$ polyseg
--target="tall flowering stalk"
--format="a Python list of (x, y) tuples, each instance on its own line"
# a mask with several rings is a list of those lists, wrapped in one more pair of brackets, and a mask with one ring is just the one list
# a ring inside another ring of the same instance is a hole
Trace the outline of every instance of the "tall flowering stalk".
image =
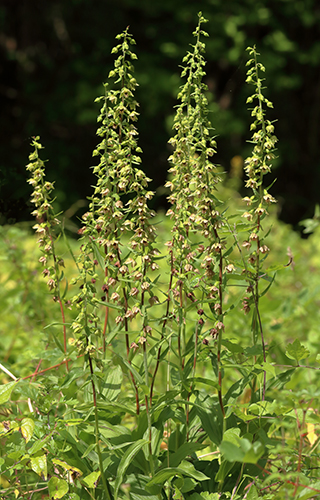
[[(155, 231), (149, 220), (156, 214), (148, 208), (148, 202), (153, 198), (153, 192), (148, 189), (149, 179), (139, 167), (141, 160), (141, 149), (138, 145), (138, 134), (135, 124), (138, 117), (138, 104), (133, 95), (138, 84), (133, 76), (134, 69), (132, 63), (136, 56), (130, 49), (135, 42), (127, 30), (116, 38), (122, 41), (111, 51), (118, 56), (108, 77), (114, 80), (114, 89), (109, 89), (105, 83), (105, 95), (95, 100), (103, 103), (97, 120), (100, 124), (97, 133), (101, 140), (92, 154), (100, 158), (99, 164), (92, 169), (97, 177), (96, 185), (89, 207), (89, 211), (83, 215), (83, 226), (80, 231), (85, 237), (81, 259), (83, 272), (88, 278), (82, 277), (82, 289), (74, 300), (79, 304), (80, 313), (75, 322), (75, 328), (90, 332), (90, 336), (97, 335), (102, 339), (102, 350), (106, 351), (108, 343), (118, 334), (124, 333), (127, 363), (136, 401), (136, 413), (140, 413), (139, 381), (132, 366), (132, 361), (137, 351), (142, 351), (144, 380), (144, 385), (150, 387), (147, 346), (152, 342), (152, 329), (149, 323), (148, 309), (159, 301), (153, 294), (152, 273), (158, 269), (155, 259), (159, 252), (154, 247)], [(144, 393), (144, 401), (148, 419), (149, 437), (149, 454), (151, 471), (153, 466), (151, 444), (151, 421), (148, 397)], [(92, 311), (89, 321), (83, 321), (84, 310), (86, 310), (85, 295), (89, 288)], [(97, 265), (102, 267), (104, 275), (98, 298), (97, 279), (95, 271)], [(98, 322), (95, 309), (104, 305), (105, 312), (103, 322)], [(116, 310), (116, 315), (109, 315), (112, 309)]]
[[(206, 21), (200, 12), (198, 26), (193, 34), (197, 38), (192, 52), (188, 52), (183, 60), (184, 66), (181, 76), (186, 79), (186, 83), (182, 86), (178, 95), (180, 102), (176, 109), (173, 127), (177, 134), (168, 141), (174, 150), (168, 161), (173, 165), (170, 169), (171, 178), (166, 185), (172, 191), (168, 199), (172, 206), (167, 213), (173, 219), (172, 238), (168, 245), (172, 254), (171, 273), (174, 279), (171, 290), (173, 313), (177, 316), (178, 326), (177, 342), (179, 358), (182, 372), (187, 367), (186, 377), (191, 371), (193, 380), (195, 373), (198, 347), (200, 338), (205, 345), (208, 341), (202, 333), (206, 320), (211, 335), (218, 338), (219, 396), (221, 409), (224, 415), (221, 387), (222, 383), (221, 365), (221, 340), (224, 329), (223, 316), (223, 282), (225, 272), (223, 254), (225, 243), (221, 230), (224, 223), (219, 208), (220, 204), (215, 195), (216, 187), (220, 180), (217, 170), (211, 159), (215, 152), (216, 143), (211, 133), (212, 127), (208, 117), (208, 104), (206, 96), (207, 86), (203, 83), (205, 60), (203, 56), (205, 45), (199, 38), (208, 35), (201, 27)], [(194, 348), (193, 355), (186, 360), (187, 345), (186, 332), (186, 313), (187, 305), (191, 300), (197, 308), (198, 316), (193, 336)], [(195, 243), (197, 233), (203, 237), (203, 243)], [(205, 309), (207, 303), (211, 306), (206, 312)], [(192, 391), (191, 384), (188, 398)]]
[[(254, 93), (247, 99), (247, 103), (256, 103), (251, 112), (253, 119), (250, 130), (254, 132), (251, 141), (253, 145), (252, 155), (245, 160), (245, 171), (247, 175), (246, 187), (252, 190), (253, 194), (243, 199), (248, 208), (241, 216), (247, 221), (249, 237), (242, 244), (247, 253), (246, 274), (249, 279), (248, 296), (244, 297), (243, 305), (244, 311), (249, 312), (250, 304), (254, 305), (252, 328), (253, 332), (253, 342), (256, 343), (259, 332), (261, 338), (264, 362), (266, 362), (266, 350), (262, 323), (259, 310), (260, 288), (260, 281), (264, 262), (270, 251), (265, 241), (267, 232), (263, 227), (263, 222), (268, 213), (268, 206), (276, 201), (263, 184), (264, 176), (271, 171), (272, 162), (275, 157), (275, 146), (277, 139), (274, 133), (274, 124), (266, 118), (266, 108), (273, 108), (272, 104), (263, 94), (263, 79), (260, 72), (265, 72), (265, 68), (257, 59), (258, 54), (255, 47), (247, 49), (251, 57), (247, 64), (250, 68), (248, 69), (246, 82), (256, 87)], [(263, 394), (261, 398), (265, 398), (266, 372), (264, 372)]]
[[(50, 291), (53, 295), (53, 300), (59, 304), (62, 320), (64, 351), (66, 357), (67, 355), (67, 339), (65, 315), (63, 300), (65, 293), (61, 294), (61, 284), (64, 279), (64, 274), (62, 268), (64, 268), (64, 260), (56, 254), (55, 245), (55, 228), (60, 222), (53, 210), (51, 194), (54, 188), (53, 183), (45, 180), (45, 166), (44, 162), (40, 157), (39, 151), (43, 148), (39, 137), (34, 137), (31, 143), (34, 150), (29, 156), (30, 163), (25, 167), (31, 174), (28, 182), (33, 188), (31, 202), (35, 205), (35, 209), (32, 213), (37, 222), (33, 227), (38, 235), (38, 242), (42, 254), (38, 261), (43, 265), (44, 269), (42, 273), (47, 280), (47, 285)], [(68, 362), (66, 358), (66, 366), (68, 371)], [(65, 291), (67, 290), (67, 285)]]

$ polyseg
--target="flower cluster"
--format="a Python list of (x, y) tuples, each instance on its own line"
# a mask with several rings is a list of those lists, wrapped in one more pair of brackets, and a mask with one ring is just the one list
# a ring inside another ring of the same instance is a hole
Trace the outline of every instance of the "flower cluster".
[[(132, 63), (137, 57), (131, 50), (134, 41), (127, 29), (116, 38), (122, 42), (112, 49), (112, 53), (118, 54), (114, 64), (114, 68), (109, 74), (109, 78), (114, 80), (113, 89), (109, 89), (108, 83), (104, 85), (105, 95), (95, 99), (102, 104), (98, 118), (99, 127), (97, 133), (101, 140), (93, 152), (93, 156), (98, 156), (100, 160), (98, 165), (92, 168), (97, 178), (96, 187), (90, 200), (89, 211), (83, 215), (83, 227), (79, 230), (87, 239), (83, 246), (81, 267), (86, 269), (86, 278), (82, 278), (83, 288), (75, 299), (81, 305), (85, 291), (89, 291), (94, 304), (97, 300), (96, 282), (92, 283), (96, 272), (96, 265), (100, 265), (104, 272), (104, 280), (100, 289), (100, 301), (116, 309), (118, 314), (114, 322), (128, 330), (128, 323), (138, 315), (142, 316), (142, 309), (145, 304), (145, 294), (149, 295), (148, 305), (156, 303), (152, 290), (152, 280), (149, 273), (159, 268), (156, 259), (159, 252), (154, 248), (155, 230), (150, 221), (155, 213), (149, 209), (148, 204), (154, 193), (147, 188), (150, 180), (140, 168), (142, 150), (138, 145), (138, 132), (135, 125), (138, 118), (138, 104), (134, 96), (137, 83), (133, 75), (134, 69)], [(148, 333), (149, 329), (144, 314), (143, 331)], [(98, 324), (94, 312), (90, 320), (93, 325)], [(83, 325), (81, 314), (75, 322)], [(123, 247), (123, 240), (128, 241), (127, 247)]]
[[(207, 86), (203, 82), (205, 62), (204, 58), (205, 46), (200, 37), (209, 35), (200, 28), (206, 21), (200, 13), (198, 26), (193, 34), (197, 39), (192, 52), (188, 52), (183, 60), (184, 66), (180, 77), (187, 79), (177, 96), (180, 102), (176, 108), (173, 129), (177, 133), (168, 141), (174, 150), (169, 158), (172, 167), (168, 170), (171, 176), (166, 186), (171, 192), (168, 199), (172, 206), (167, 213), (174, 221), (172, 232), (172, 240), (167, 244), (173, 251), (172, 271), (176, 279), (176, 289), (183, 283), (187, 296), (198, 287), (213, 304), (212, 311), (217, 321), (222, 319), (222, 311), (219, 282), (221, 278), (222, 253), (225, 247), (225, 241), (220, 235), (224, 222), (220, 209), (220, 203), (214, 194), (221, 179), (217, 168), (212, 162), (212, 158), (216, 151), (216, 143), (212, 133), (212, 126), (208, 116)], [(201, 234), (205, 240), (200, 244), (195, 244), (195, 234)], [(230, 273), (235, 268), (226, 266), (225, 272)], [(218, 293), (212, 294), (213, 287)]]
[(260, 72), (265, 72), (265, 68), (257, 59), (258, 54), (255, 47), (247, 49), (251, 57), (247, 64), (250, 67), (247, 73), (246, 83), (254, 85), (255, 89), (254, 94), (247, 98), (247, 103), (256, 103), (250, 113), (254, 119), (251, 125), (253, 149), (251, 156), (246, 159), (245, 164), (245, 171), (247, 175), (246, 187), (253, 191), (253, 195), (244, 197), (243, 200), (246, 204), (248, 208), (241, 216), (247, 221), (249, 234), (247, 240), (243, 242), (243, 247), (249, 252), (248, 259), (248, 264), (258, 277), (261, 260), (261, 256), (266, 256), (270, 250), (264, 242), (264, 235), (261, 223), (268, 213), (268, 205), (276, 202), (275, 198), (263, 186), (263, 179), (265, 175), (271, 171), (272, 160), (275, 158), (275, 147), (277, 139), (274, 133), (274, 123), (265, 118), (266, 108), (273, 108), (272, 104), (263, 94), (263, 83), (264, 79), (260, 77)]
[(47, 281), (48, 288), (55, 294), (59, 294), (60, 268), (64, 266), (64, 260), (55, 254), (54, 243), (54, 229), (60, 222), (55, 215), (52, 206), (51, 194), (54, 188), (53, 183), (45, 180), (45, 166), (44, 162), (39, 155), (39, 150), (44, 149), (39, 141), (40, 137), (34, 137), (31, 143), (34, 150), (29, 156), (30, 163), (25, 168), (31, 173), (31, 177), (28, 179), (28, 183), (33, 187), (33, 192), (31, 197), (31, 201), (35, 206), (35, 210), (31, 213), (36, 219), (37, 223), (33, 227), (39, 237), (38, 241), (42, 254), (39, 261), (44, 267), (43, 274)]

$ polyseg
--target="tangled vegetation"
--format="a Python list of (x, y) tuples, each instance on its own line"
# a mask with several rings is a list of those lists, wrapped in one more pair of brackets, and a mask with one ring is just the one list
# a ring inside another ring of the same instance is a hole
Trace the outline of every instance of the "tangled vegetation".
[(54, 183), (47, 181), (39, 136), (34, 138), (28, 166), (38, 241), (37, 260), (34, 239), (18, 227), (1, 228), (1, 254), (6, 267), (2, 277), (1, 324), (4, 339), (1, 348), (0, 494), (2, 499), (25, 498), (134, 500), (179, 499), (193, 500), (242, 499), (308, 499), (320, 495), (319, 466), (319, 402), (317, 354), (317, 285), (314, 270), (319, 268), (316, 249), (320, 243), (318, 232), (306, 243), (276, 220), (276, 201), (266, 179), (276, 152), (275, 124), (268, 114), (273, 105), (264, 94), (264, 68), (255, 47), (248, 48), (247, 82), (254, 91), (247, 101), (250, 106), (252, 152), (245, 163), (247, 195), (242, 200), (213, 161), (217, 146), (209, 114), (205, 76), (204, 18), (200, 13), (193, 46), (184, 59), (170, 147), (168, 188), (168, 214), (156, 214), (148, 207), (154, 193), (148, 188), (150, 180), (140, 168), (141, 158), (137, 128), (138, 108), (135, 93), (133, 38), (126, 29), (117, 39), (115, 64), (101, 98), (97, 133), (100, 142), (94, 150), (96, 183), (86, 214), (82, 216), (78, 242), (65, 236), (63, 218), (54, 212)]

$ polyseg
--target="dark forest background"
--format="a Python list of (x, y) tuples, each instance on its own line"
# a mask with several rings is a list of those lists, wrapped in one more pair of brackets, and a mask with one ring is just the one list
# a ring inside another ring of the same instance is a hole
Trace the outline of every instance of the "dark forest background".
[(320, 165), (320, 3), (316, 0), (141, 0), (0, 0), (0, 213), (0, 224), (30, 219), (30, 186), (26, 184), (25, 166), (30, 149), (31, 136), (40, 135), (45, 148), (43, 157), (48, 158), (48, 178), (56, 181), (56, 193), (60, 209), (77, 216), (77, 209), (91, 192), (90, 187), (94, 180), (90, 168), (94, 163), (91, 153), (97, 142), (96, 121), (99, 106), (92, 101), (104, 91), (102, 85), (113, 65), (113, 58), (110, 54), (116, 36), (128, 26), (137, 43), (136, 77), (140, 86), (137, 95), (141, 114), (139, 122), (140, 144), (144, 152), (143, 167), (153, 180), (152, 188), (157, 191), (154, 208), (165, 207), (166, 194), (162, 187), (165, 181), (170, 151), (167, 144), (171, 131), (173, 108), (178, 88), (181, 60), (193, 41), (192, 32), (196, 26), (199, 9), (209, 21), (205, 28), (211, 36), (206, 41), (207, 74), (206, 82), (212, 94), (210, 105), (211, 119), (217, 135), (218, 151), (215, 159), (229, 175), (234, 175), (251, 148), (248, 143), (250, 115), (244, 102), (252, 90), (245, 83), (246, 47), (256, 44), (267, 70), (267, 94), (275, 106), (269, 117), (277, 120), (276, 133), (279, 139), (278, 154), (273, 176), (278, 179), (271, 191), (279, 200), (279, 218), (296, 226), (300, 220), (313, 214), (315, 204), (319, 201)]

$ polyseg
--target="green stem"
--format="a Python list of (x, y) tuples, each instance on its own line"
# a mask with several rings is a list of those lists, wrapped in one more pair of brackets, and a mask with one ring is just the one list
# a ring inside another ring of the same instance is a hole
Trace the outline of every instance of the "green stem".
[[(151, 417), (149, 407), (148, 397), (149, 396), (145, 395), (145, 401), (147, 417), (147, 421), (149, 438), (149, 442), (148, 446), (149, 452), (149, 460), (151, 476), (153, 477), (154, 473), (154, 466), (152, 454), (152, 434)], [(143, 347), (143, 357), (144, 363), (145, 379), (145, 383), (148, 388), (149, 388), (148, 366), (147, 359), (146, 342), (144, 342)]]
[(90, 370), (91, 378), (91, 382), (93, 394), (94, 411), (95, 419), (95, 433), (96, 447), (99, 460), (99, 467), (103, 486), (106, 496), (106, 500), (113, 500), (113, 497), (111, 493), (109, 484), (106, 480), (104, 473), (102, 456), (100, 447), (99, 438), (100, 431), (99, 430), (98, 412), (97, 403), (96, 391), (95, 384), (93, 378), (94, 373), (93, 369), (92, 359), (89, 353), (88, 358)]

